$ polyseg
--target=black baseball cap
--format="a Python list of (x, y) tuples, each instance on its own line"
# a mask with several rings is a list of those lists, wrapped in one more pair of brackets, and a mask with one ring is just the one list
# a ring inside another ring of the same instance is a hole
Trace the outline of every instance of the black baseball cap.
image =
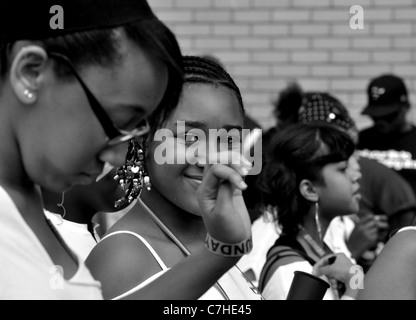
[[(77, 32), (95, 29), (112, 28), (140, 20), (155, 19), (156, 18), (146, 0), (0, 0), (0, 41), (31, 40), (39, 40)], [(62, 17), (63, 24), (62, 28), (56, 28), (53, 22), (55, 17)]]
[(400, 78), (394, 75), (386, 74), (373, 79), (370, 82), (367, 90), (368, 100), (368, 104), (362, 112), (363, 115), (367, 115), (371, 117), (383, 117), (398, 111), (404, 107), (409, 107), (408, 93), (404, 81)]

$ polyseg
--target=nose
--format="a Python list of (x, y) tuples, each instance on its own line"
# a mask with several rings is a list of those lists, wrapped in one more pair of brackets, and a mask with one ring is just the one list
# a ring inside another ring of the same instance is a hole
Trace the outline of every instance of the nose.
[(362, 176), (361, 172), (361, 168), (357, 160), (357, 157), (354, 155), (350, 157), (349, 162), (350, 176), (353, 182), (359, 182)]
[(115, 167), (119, 167), (123, 165), (125, 161), (128, 147), (128, 141), (113, 146), (109, 146), (105, 148), (100, 152), (98, 156), (99, 160), (105, 163), (109, 163), (111, 165)]

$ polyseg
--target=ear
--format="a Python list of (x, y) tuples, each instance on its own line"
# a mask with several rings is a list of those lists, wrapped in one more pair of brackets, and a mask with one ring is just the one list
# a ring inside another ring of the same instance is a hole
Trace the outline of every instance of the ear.
[(38, 90), (40, 86), (40, 82), (42, 77), (42, 71), (44, 71), (48, 57), (46, 51), (41, 47), (34, 45), (29, 45), (21, 48), (16, 55), (13, 60), (10, 71), (10, 79), (11, 85), (18, 99), (25, 104), (32, 104), (36, 102), (38, 95)]
[(307, 200), (313, 202), (317, 202), (319, 199), (318, 188), (309, 180), (305, 179), (301, 181), (299, 185), (299, 190), (302, 196)]

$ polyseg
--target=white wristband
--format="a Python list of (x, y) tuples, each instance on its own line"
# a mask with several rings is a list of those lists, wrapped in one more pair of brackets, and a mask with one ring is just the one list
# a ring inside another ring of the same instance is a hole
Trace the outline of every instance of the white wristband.
[(241, 257), (250, 252), (253, 247), (252, 238), (251, 234), (249, 238), (238, 243), (232, 244), (224, 243), (213, 238), (207, 233), (205, 244), (208, 250), (213, 253), (219, 255), (227, 257)]

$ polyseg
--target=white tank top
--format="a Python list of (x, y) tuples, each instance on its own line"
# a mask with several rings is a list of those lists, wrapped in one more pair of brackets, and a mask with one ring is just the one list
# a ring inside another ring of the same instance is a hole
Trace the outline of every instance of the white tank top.
[(65, 280), (59, 271), (63, 270), (58, 266), (54, 266), (53, 262), (35, 234), (25, 221), (10, 197), (0, 185), (0, 292), (0, 300), (18, 299), (23, 300), (102, 300), (101, 284), (94, 279), (83, 262), (78, 258), (79, 268), (74, 276), (69, 280)]
[[(236, 266), (234, 266), (218, 280), (218, 282), (230, 300), (262, 300), (263, 298), (257, 289), (243, 274)], [(128, 231), (118, 231), (107, 235), (100, 241), (102, 241), (112, 236), (122, 234), (127, 234), (135, 237), (142, 242), (153, 256), (161, 268), (161, 271), (155, 274), (137, 286), (121, 295), (114, 298), (114, 300), (119, 300), (126, 297), (142, 288), (159, 277), (169, 269), (162, 260), (153, 248), (143, 237), (136, 233)], [(225, 298), (221, 292), (214, 286), (207, 291), (199, 300), (225, 300)]]

